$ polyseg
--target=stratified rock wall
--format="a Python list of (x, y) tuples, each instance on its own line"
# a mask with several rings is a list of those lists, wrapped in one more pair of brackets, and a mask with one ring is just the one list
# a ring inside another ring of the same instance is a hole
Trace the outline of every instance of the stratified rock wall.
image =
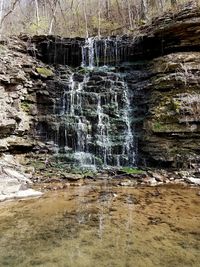
[[(134, 38), (129, 37), (102, 39), (96, 42), (96, 65), (115, 65), (113, 77), (109, 80), (110, 84), (115, 83), (114, 79), (118, 72), (123, 78), (116, 83), (117, 93), (120, 97), (125, 83), (131, 93), (131, 112), (132, 116), (130, 126), (138, 139), (138, 149), (137, 153), (140, 165), (174, 167), (198, 167), (200, 163), (200, 37), (200, 10), (196, 8), (183, 10), (176, 14), (168, 14), (163, 17), (154, 20), (151, 25), (140, 28), (140, 35)], [(67, 122), (71, 126), (66, 128), (67, 117), (62, 117), (62, 109), (68, 104), (60, 100), (68, 100), (66, 96), (69, 85), (69, 80), (73, 73), (73, 81), (79, 86), (82, 82), (82, 77), (87, 77), (87, 88), (83, 88), (84, 92), (96, 94), (96, 90), (104, 95), (109, 91), (109, 96), (112, 96), (113, 87), (100, 86), (109, 75), (105, 73), (94, 73), (89, 75), (79, 68), (74, 71), (74, 67), (80, 66), (83, 61), (82, 49), (84, 45), (84, 40), (79, 38), (69, 39), (50, 36), (41, 36), (30, 39), (23, 35), (20, 40), (13, 38), (0, 46), (0, 152), (22, 153), (35, 150), (39, 152), (44, 151), (54, 152), (60, 148), (64, 151), (74, 145), (70, 143), (70, 135), (74, 137), (74, 131), (69, 132), (73, 125), (83, 125), (78, 122)], [(93, 125), (92, 120), (100, 120), (96, 113), (98, 105), (97, 97), (92, 100), (91, 96), (84, 100), (82, 113)], [(114, 128), (116, 120), (115, 107), (108, 106), (100, 100), (106, 114), (110, 116), (112, 122), (109, 130), (113, 135), (114, 129), (120, 128), (120, 124)], [(120, 142), (117, 150), (122, 150), (123, 146)], [(96, 148), (93, 143), (93, 150), (98, 150), (96, 141)], [(87, 54), (89, 47), (85, 47)]]
[[(146, 103), (147, 112), (145, 116), (139, 137), (139, 148), (142, 162), (150, 165), (172, 167), (197, 167), (200, 162), (200, 152), (199, 148), (200, 142), (200, 47), (200, 12), (199, 8), (183, 10), (177, 14), (168, 14), (164, 17), (155, 19), (149, 27), (142, 29), (144, 36), (139, 42), (138, 53), (136, 52), (135, 57), (155, 58), (149, 61), (150, 65), (149, 70), (151, 77), (148, 81), (148, 85), (142, 88), (143, 99)], [(145, 93), (147, 98), (144, 98)]]
[(177, 13), (171, 12), (166, 13), (161, 17), (155, 18), (150, 25), (143, 26), (139, 29), (137, 38), (135, 39), (137, 45), (134, 46), (133, 53), (131, 58), (132, 60), (145, 59), (152, 59), (159, 56), (177, 52), (181, 52), (200, 51), (200, 36), (199, 32), (200, 28), (200, 8), (185, 8)]
[(50, 79), (53, 74), (51, 70), (47, 69), (43, 63), (38, 61), (34, 58), (27, 55), (27, 47), (25, 42), (21, 41), (17, 38), (13, 38), (1, 44), (0, 49), (0, 128), (0, 152), (4, 152), (9, 151), (13, 153), (24, 153), (32, 150), (36, 144), (36, 132), (34, 128), (34, 124), (38, 120), (37, 116), (38, 114), (37, 103), (38, 95), (43, 93), (46, 86), (45, 80)]
[(200, 74), (200, 52), (179, 52), (155, 59), (152, 63), (152, 74), (151, 83), (146, 87), (146, 91), (150, 92), (147, 105), (149, 108), (148, 114), (144, 120), (143, 129), (144, 130), (141, 141), (141, 149), (145, 154), (144, 158), (157, 165), (160, 164), (165, 166), (184, 167), (189, 167), (198, 163), (200, 159)]

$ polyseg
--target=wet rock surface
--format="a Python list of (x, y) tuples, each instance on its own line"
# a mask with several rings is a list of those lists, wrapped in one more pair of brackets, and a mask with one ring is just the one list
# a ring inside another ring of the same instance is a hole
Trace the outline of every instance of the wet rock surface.
[[(101, 70), (91, 70), (84, 74), (80, 74), (83, 70), (79, 69), (76, 72), (65, 68), (66, 80), (61, 80), (57, 82), (48, 83), (48, 94), (38, 97), (38, 122), (36, 126), (37, 132), (43, 142), (52, 144), (52, 152), (56, 150), (64, 157), (67, 162), (87, 168), (99, 166), (105, 166), (109, 165), (113, 166), (134, 164), (136, 158), (134, 154), (136, 149), (131, 118), (132, 111), (131, 104), (133, 101), (133, 94), (129, 94), (127, 84), (122, 74), (108, 68)], [(82, 75), (81, 81), (76, 77)], [(43, 109), (46, 104), (48, 105), (47, 109)]]
[(141, 142), (141, 149), (146, 155), (146, 159), (150, 161), (153, 164), (158, 164), (168, 167), (172, 166), (176, 168), (190, 168), (195, 169), (198, 173), (199, 159), (199, 144), (200, 140), (199, 127), (199, 105), (200, 96), (199, 93), (199, 63), (200, 54), (197, 52), (184, 52), (180, 53), (172, 54), (154, 60), (152, 66), (153, 72), (153, 76), (149, 85), (145, 90), (151, 90), (147, 104), (149, 108), (147, 117), (144, 120), (143, 128), (144, 130)]
[(149, 169), (123, 168), (120, 169), (114, 168), (108, 170), (98, 171), (76, 169), (72, 170), (71, 165), (64, 162), (56, 161), (53, 157), (48, 160), (51, 162), (51, 166), (46, 166), (45, 161), (46, 154), (40, 156), (40, 158), (32, 156), (26, 156), (23, 164), (28, 169), (32, 166), (34, 166), (34, 174), (31, 179), (36, 189), (41, 190), (48, 191), (61, 190), (65, 188), (72, 187), (77, 187), (77, 186), (81, 188), (86, 185), (95, 184), (99, 184), (106, 183), (114, 187), (136, 188), (145, 186), (158, 188), (159, 186), (172, 185), (174, 184), (181, 185), (188, 187), (199, 187), (199, 178), (198, 174), (194, 171), (190, 170), (186, 171), (182, 171), (161, 169)]
[[(199, 63), (200, 58), (198, 33), (199, 25), (199, 9), (192, 8), (154, 20), (151, 25), (151, 29), (147, 27), (140, 28), (143, 38), (136, 39), (128, 37), (93, 40), (99, 46), (95, 61), (99, 58), (100, 62), (92, 62), (99, 66), (109, 63), (111, 68), (89, 70), (80, 67), (80, 61), (85, 64), (91, 64), (87, 60), (90, 47), (86, 42), (83, 48), (84, 57), (78, 52), (74, 64), (69, 57), (69, 66), (61, 65), (61, 47), (66, 45), (64, 52), (71, 54), (72, 45), (80, 47), (83, 43), (83, 39), (64, 39), (57, 37), (39, 36), (34, 37), (32, 41), (26, 37), (13, 38), (2, 44), (0, 62), (1, 68), (0, 79), (1, 83), (0, 90), (0, 152), (18, 154), (34, 151), (39, 156), (44, 153), (51, 155), (55, 154), (66, 163), (76, 165), (85, 164), (84, 160), (91, 162), (91, 154), (96, 156), (92, 158), (96, 165), (129, 165), (150, 166), (158, 168), (190, 169), (190, 173), (186, 178), (176, 174), (166, 179), (166, 175), (148, 173), (146, 177), (137, 178), (152, 185), (168, 181), (175, 182), (179, 179), (186, 180), (191, 183), (199, 183), (199, 120), (200, 116), (199, 105)], [(108, 49), (104, 59), (102, 52), (107, 44)], [(163, 51), (160, 50), (159, 45), (163, 41)], [(125, 139), (131, 132), (133, 138)], [(90, 152), (84, 154), (80, 153), (74, 154), (78, 151)], [(44, 50), (50, 42), (49, 51)], [(39, 56), (43, 61), (50, 63), (48, 65), (39, 60)], [(113, 63), (109, 54), (116, 59)], [(144, 56), (137, 61), (139, 54)], [(92, 180), (92, 176), (88, 173), (87, 177)], [(135, 177), (129, 176), (127, 182)], [(53, 62), (53, 58), (57, 58), (58, 62)], [(129, 92), (129, 99), (124, 93)], [(56, 55), (54, 47), (58, 48)], [(47, 51), (50, 57), (47, 61)], [(37, 53), (37, 59), (32, 56)], [(31, 57), (26, 51), (32, 53)], [(146, 53), (151, 54), (151, 59)]]

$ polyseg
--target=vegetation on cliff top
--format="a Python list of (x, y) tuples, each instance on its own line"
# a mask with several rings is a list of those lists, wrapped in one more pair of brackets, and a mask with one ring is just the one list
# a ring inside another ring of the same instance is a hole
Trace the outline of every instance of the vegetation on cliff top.
[(6, 35), (24, 33), (32, 35), (39, 34), (56, 34), (62, 36), (72, 37), (79, 36), (84, 37), (88, 36), (101, 35), (126, 34), (134, 31), (139, 26), (151, 21), (153, 17), (161, 15), (166, 11), (174, 11), (181, 10), (183, 5), (192, 6), (197, 5), (199, 1), (177, 0), (100, 0), (0, 0), (0, 33)]

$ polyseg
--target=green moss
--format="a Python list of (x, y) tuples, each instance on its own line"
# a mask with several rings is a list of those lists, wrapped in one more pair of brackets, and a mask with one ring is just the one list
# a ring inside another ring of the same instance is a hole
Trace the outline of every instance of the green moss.
[(171, 109), (175, 111), (177, 113), (181, 112), (180, 111), (181, 106), (181, 102), (173, 99), (171, 101)]
[(155, 132), (169, 132), (174, 131), (173, 127), (174, 128), (171, 124), (163, 124), (159, 122), (155, 122), (152, 126), (152, 130)]
[(152, 110), (152, 112), (153, 118), (156, 122), (154, 126), (155, 129), (159, 129), (161, 128), (160, 124), (175, 124), (179, 122), (179, 117), (181, 109), (182, 103), (173, 96), (168, 93), (167, 95), (162, 96), (159, 94), (154, 94), (152, 101), (153, 104), (154, 102), (154, 107)]
[(0, 45), (0, 54), (2, 54), (2, 55), (6, 53), (8, 50), (9, 49), (5, 48), (7, 47), (1, 44)]
[(156, 133), (169, 133), (173, 132), (176, 133), (185, 132), (185, 131), (189, 132), (191, 131), (189, 127), (188, 129), (185, 125), (183, 125), (176, 123), (165, 123), (158, 121), (156, 121), (152, 123), (151, 126), (150, 125), (152, 131)]
[(159, 130), (162, 129), (162, 124), (159, 122), (155, 122), (154, 126), (153, 124), (153, 129)]
[(125, 167), (124, 166), (121, 170), (127, 174), (143, 174), (144, 172), (145, 171), (135, 168)]
[(84, 176), (84, 177), (91, 176), (92, 177), (96, 175), (98, 173), (95, 171), (90, 170), (86, 170), (82, 172)]
[(54, 74), (52, 71), (52, 70), (45, 68), (43, 68), (39, 67), (41, 68), (36, 68), (36, 70), (39, 74), (44, 76), (47, 77), (53, 76)]
[(45, 164), (43, 160), (31, 160), (30, 164), (32, 164), (30, 165), (36, 169), (34, 170), (39, 170), (44, 168), (45, 166)]
[(86, 68), (82, 67), (81, 66), (77, 72), (80, 74), (85, 74), (89, 73), (89, 70)]
[(26, 101), (22, 101), (21, 103), (21, 107), (23, 111), (28, 113), (30, 110), (30, 103)]

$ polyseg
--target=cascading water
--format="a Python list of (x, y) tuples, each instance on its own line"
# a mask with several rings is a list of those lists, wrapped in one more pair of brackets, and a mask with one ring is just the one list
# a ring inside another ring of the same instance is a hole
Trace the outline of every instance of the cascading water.
[(96, 168), (96, 166), (108, 167), (111, 166), (131, 166), (135, 165), (135, 139), (131, 120), (132, 112), (132, 98), (124, 74), (116, 73), (115, 67), (109, 67), (110, 64), (117, 64), (119, 52), (118, 49), (119, 45), (118, 40), (114, 41), (109, 39), (101, 40), (94, 38), (90, 38), (86, 40), (85, 44), (82, 48), (82, 68), (71, 74), (68, 79), (68, 84), (65, 89), (61, 101), (60, 115), (62, 118), (63, 126), (61, 131), (65, 133), (59, 135), (64, 136), (65, 140), (60, 147), (60, 150), (64, 152), (72, 161), (77, 163), (79, 167), (88, 168)]
[(97, 112), (98, 116), (97, 131), (97, 143), (100, 149), (99, 153), (102, 149), (103, 159), (103, 163), (105, 167), (107, 164), (107, 159), (111, 154), (111, 145), (109, 133), (110, 124), (109, 120), (109, 116), (103, 113), (103, 111), (101, 101), (101, 95), (98, 95), (98, 99)]
[[(93, 37), (86, 39), (85, 45), (82, 48), (82, 67), (86, 67), (86, 66), (90, 68), (91, 70), (94, 67), (95, 63), (95, 54), (96, 50), (94, 49), (95, 39), (96, 38)], [(99, 57), (96, 54), (97, 58)]]
[(82, 48), (82, 67), (86, 67), (90, 69), (93, 69), (94, 67), (115, 65), (120, 62), (121, 59), (125, 60), (127, 56), (126, 52), (127, 48), (121, 47), (120, 48), (121, 39), (119, 38), (111, 39), (113, 38), (101, 39), (97, 37), (91, 37), (87, 39), (86, 38), (85, 44)]
[(129, 92), (127, 84), (124, 81), (124, 100), (126, 104), (126, 105), (123, 112), (124, 121), (126, 122), (126, 128), (124, 133), (125, 135), (125, 139), (123, 147), (123, 155), (130, 164), (135, 164), (135, 157), (134, 138), (133, 132), (131, 128), (131, 108)]

